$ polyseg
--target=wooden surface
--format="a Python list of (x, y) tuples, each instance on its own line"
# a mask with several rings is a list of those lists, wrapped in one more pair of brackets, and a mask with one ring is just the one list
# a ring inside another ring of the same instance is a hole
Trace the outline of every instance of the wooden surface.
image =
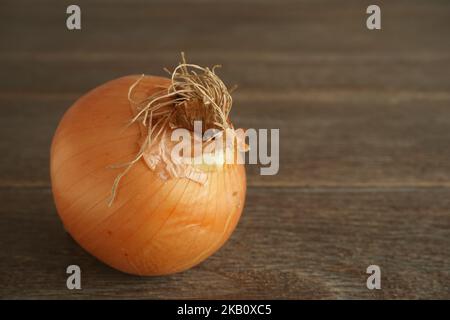
[[(382, 31), (368, 31), (365, 26), (367, 1), (189, 1), (76, 1), (82, 8), (82, 31), (69, 32), (65, 26), (67, 1), (13, 1), (0, 2), (0, 198), (4, 204), (0, 210), (0, 298), (285, 298), (289, 299), (384, 298), (450, 298), (450, 40), (450, 1), (390, 1), (382, 6)], [(222, 64), (221, 76), (230, 84), (238, 83), (232, 121), (239, 127), (280, 128), (280, 173), (275, 176), (259, 176), (257, 166), (248, 166), (248, 195), (243, 216), (232, 238), (220, 251), (196, 268), (169, 277), (143, 278), (129, 276), (108, 268), (86, 253), (64, 232), (54, 207), (49, 180), (49, 148), (52, 135), (62, 114), (84, 92), (112, 78), (135, 73), (163, 75), (162, 67), (173, 67), (183, 49), (196, 64)], [(65, 268), (75, 263), (82, 268), (82, 291), (67, 291)], [(366, 289), (366, 268), (373, 264), (380, 265), (382, 273), (382, 290)]]

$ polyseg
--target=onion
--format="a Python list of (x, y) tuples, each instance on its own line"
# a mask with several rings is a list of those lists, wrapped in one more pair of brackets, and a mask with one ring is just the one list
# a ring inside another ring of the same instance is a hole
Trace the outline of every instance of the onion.
[[(142, 148), (142, 125), (134, 121), (131, 126), (126, 126), (137, 113), (130, 106), (129, 92), (133, 88), (133, 97), (150, 97), (174, 85), (174, 79), (148, 76), (136, 76), (132, 75), (113, 80), (94, 89), (76, 101), (63, 117), (54, 136), (51, 149), (51, 177), (53, 194), (58, 213), (67, 231), (87, 251), (108, 265), (124, 272), (137, 275), (163, 275), (182, 271), (198, 264), (218, 250), (230, 236), (237, 224), (244, 206), (246, 187), (245, 167), (241, 164), (195, 165), (195, 169), (206, 176), (206, 183), (200, 183), (186, 177), (173, 176), (163, 180), (158, 170), (152, 170), (141, 156), (136, 158)], [(125, 173), (117, 179), (119, 170), (110, 168), (112, 164), (129, 163), (135, 160)], [(165, 123), (163, 129), (170, 133), (171, 128)], [(151, 144), (161, 142), (163, 138), (157, 138)], [(112, 200), (110, 194), (116, 180)]]

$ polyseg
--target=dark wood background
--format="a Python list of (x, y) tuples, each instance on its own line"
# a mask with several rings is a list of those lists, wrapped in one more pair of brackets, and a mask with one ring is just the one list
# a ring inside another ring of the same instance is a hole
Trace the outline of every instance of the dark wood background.
[[(4, 205), (0, 210), (0, 298), (286, 298), (291, 299), (334, 298), (450, 298), (450, 5), (450, 1), (376, 1), (382, 7), (382, 31), (370, 31), (365, 28), (366, 8), (372, 1), (139, 1), (75, 1), (82, 7), (82, 31), (67, 31), (65, 9), (72, 1), (41, 1), (3, 0), (0, 4), (0, 199)], [(235, 97), (233, 120), (238, 127), (281, 128), (280, 171), (276, 176), (259, 176), (257, 167), (248, 166), (248, 196), (243, 216), (233, 236), (221, 250), (199, 266), (183, 273), (165, 277), (143, 278), (126, 275), (109, 268), (84, 252), (64, 231), (55, 211), (49, 181), (49, 147), (56, 125), (66, 109), (84, 92), (110, 79), (133, 73), (164, 75), (162, 68), (175, 66), (183, 49), (191, 61), (202, 65), (223, 64), (220, 74), (227, 83), (240, 85)], [(82, 291), (67, 291), (65, 268), (75, 263), (82, 268)], [(382, 290), (366, 289), (366, 268), (372, 264), (380, 265), (382, 273)]]

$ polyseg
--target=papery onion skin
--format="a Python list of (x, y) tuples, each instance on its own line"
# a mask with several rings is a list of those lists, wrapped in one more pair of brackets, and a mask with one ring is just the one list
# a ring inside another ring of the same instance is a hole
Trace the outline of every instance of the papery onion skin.
[[(112, 267), (127, 273), (139, 275), (163, 275), (183, 271), (200, 263), (220, 248), (235, 229), (243, 209), (246, 190), (245, 167), (240, 164), (231, 164), (202, 168), (207, 171), (208, 179), (206, 186), (184, 178), (162, 179), (142, 161), (138, 161), (122, 179), (112, 206), (108, 207), (108, 199), (111, 193), (111, 187), (120, 169), (111, 169), (107, 166), (132, 160), (138, 151), (140, 133), (138, 125), (125, 126), (133, 116), (127, 96), (130, 87), (140, 76), (127, 76), (109, 82), (91, 91), (79, 99), (64, 115), (56, 131), (51, 148), (51, 173), (52, 189), (57, 210), (67, 231), (82, 247), (100, 260)], [(170, 79), (155, 77), (145, 77), (139, 87), (143, 98), (170, 84)]]

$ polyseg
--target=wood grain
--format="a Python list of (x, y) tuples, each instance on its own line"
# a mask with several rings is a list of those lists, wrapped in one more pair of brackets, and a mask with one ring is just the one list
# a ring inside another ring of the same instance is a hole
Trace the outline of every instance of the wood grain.
[[(301, 103), (291, 102), (261, 102), (255, 104), (237, 99), (232, 117), (236, 126), (246, 128), (280, 128), (280, 172), (274, 176), (260, 176), (260, 165), (247, 165), (249, 186), (348, 187), (423, 187), (450, 186), (450, 151), (447, 146), (450, 140), (450, 121), (448, 103), (440, 102), (407, 101), (392, 103), (367, 101), (365, 105), (358, 102), (333, 102), (305, 101)], [(8, 108), (8, 113), (0, 119), (0, 134), (6, 138), (0, 141), (0, 152), (4, 155), (0, 159), (0, 186), (49, 186), (49, 148), (54, 131), (63, 113), (76, 98), (68, 99), (22, 99), (16, 100), (0, 98), (0, 104)]]
[[(0, 298), (127, 298), (344, 299), (450, 299), (450, 239), (450, 42), (445, 40), (450, 31), (450, 2), (444, 0), (428, 1), (391, 1), (382, 4), (382, 31), (368, 31), (365, 26), (365, 10), (370, 1), (293, 0), (281, 1), (159, 1), (78, 0), (82, 10), (83, 30), (71, 33), (65, 27), (67, 1), (5, 0), (0, 5), (0, 199), (4, 205), (0, 210)], [(229, 85), (238, 84), (232, 117), (237, 126), (247, 128), (280, 128), (280, 173), (275, 176), (260, 176), (258, 166), (247, 166), (249, 190), (244, 215), (235, 233), (223, 249), (195, 269), (168, 277), (146, 278), (131, 277), (108, 268), (84, 252), (63, 230), (54, 208), (49, 181), (49, 149), (53, 133), (62, 114), (82, 94), (105, 81), (128, 74), (142, 73), (164, 75), (162, 68), (173, 66), (179, 59), (179, 51), (186, 51), (189, 59), (200, 64), (223, 64), (220, 74)], [(83, 291), (67, 291), (65, 268), (70, 264), (81, 265)], [(373, 263), (382, 268), (382, 290), (371, 291), (366, 288), (366, 267)]]
[[(357, 188), (341, 190), (305, 188), (252, 188), (249, 192), (244, 216), (230, 241), (215, 255), (199, 266), (186, 272), (167, 277), (141, 278), (122, 274), (101, 264), (78, 247), (64, 231), (55, 211), (50, 190), (46, 188), (2, 188), (2, 200), (9, 205), (0, 209), (0, 215), (9, 222), (0, 226), (4, 249), (0, 253), (2, 271), (0, 278), (3, 294), (11, 298), (195, 298), (294, 298), (301, 299), (326, 298), (449, 298), (448, 284), (450, 280), (448, 251), (450, 226), (448, 212), (450, 193), (448, 189), (406, 190), (388, 190), (384, 189), (366, 190)], [(82, 270), (82, 291), (74, 292), (65, 289), (65, 268), (71, 264), (79, 264)], [(382, 267), (382, 291), (367, 291), (365, 269), (373, 263)]]

